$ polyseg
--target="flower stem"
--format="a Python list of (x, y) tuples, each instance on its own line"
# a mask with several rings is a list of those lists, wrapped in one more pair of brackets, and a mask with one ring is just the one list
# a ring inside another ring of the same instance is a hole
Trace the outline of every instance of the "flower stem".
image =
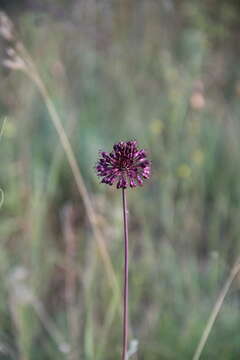
[(127, 204), (126, 193), (126, 189), (122, 188), (123, 209), (124, 231), (124, 242), (125, 246), (124, 257), (124, 281), (123, 302), (123, 343), (122, 356), (122, 360), (127, 360), (128, 338), (128, 265), (129, 261), (128, 256), (128, 215)]

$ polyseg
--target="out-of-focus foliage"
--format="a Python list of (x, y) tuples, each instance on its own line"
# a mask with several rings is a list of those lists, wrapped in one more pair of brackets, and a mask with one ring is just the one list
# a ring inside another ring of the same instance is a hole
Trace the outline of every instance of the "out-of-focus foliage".
[[(191, 359), (218, 293), (240, 251), (240, 224), (239, 220), (240, 192), (239, 138), (240, 133), (239, 13), (239, 1), (218, 1), (120, 0), (27, 1), (2, 1), (2, 10), (8, 11), (17, 27), (17, 35), (31, 54), (60, 116), (75, 152), (85, 182), (98, 216), (98, 225), (101, 229), (120, 284), (122, 265), (122, 217), (120, 192), (100, 184), (93, 169), (99, 149), (110, 150), (114, 142), (127, 139), (137, 139), (142, 147), (149, 149), (153, 170), (152, 179), (144, 188), (129, 191), (130, 234), (131, 248), (130, 293), (131, 337), (139, 340), (138, 360), (172, 360)], [(0, 359), (43, 360), (54, 359), (111, 360), (119, 358), (121, 346), (121, 320), (116, 295), (112, 291), (104, 270), (83, 204), (44, 102), (37, 89), (23, 73), (2, 68), (0, 86), (0, 121), (6, 120), (0, 144), (0, 187), (4, 190), (5, 200), (1, 209), (0, 248)], [(203, 355), (203, 359), (239, 360), (239, 298), (237, 281), (214, 327)], [(0, 55), (3, 59), (8, 45), (2, 42)]]

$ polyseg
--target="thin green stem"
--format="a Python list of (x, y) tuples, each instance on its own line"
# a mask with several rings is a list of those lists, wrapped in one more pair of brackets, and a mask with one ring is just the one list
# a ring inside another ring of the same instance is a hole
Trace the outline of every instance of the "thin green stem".
[(128, 268), (129, 264), (128, 243), (128, 213), (127, 206), (126, 191), (123, 187), (122, 191), (123, 207), (124, 232), (124, 242), (125, 246), (124, 257), (124, 281), (123, 302), (123, 343), (122, 356), (122, 360), (127, 360), (128, 338)]

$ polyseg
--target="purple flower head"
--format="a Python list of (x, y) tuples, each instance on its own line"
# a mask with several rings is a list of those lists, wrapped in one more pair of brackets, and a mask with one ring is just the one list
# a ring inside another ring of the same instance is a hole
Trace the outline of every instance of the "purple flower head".
[(116, 184), (117, 188), (123, 188), (141, 186), (144, 179), (148, 179), (150, 176), (150, 162), (147, 158), (145, 150), (141, 149), (138, 149), (137, 142), (135, 141), (131, 141), (125, 142), (121, 141), (113, 146), (113, 151), (109, 153), (107, 152), (100, 152), (100, 158), (97, 163), (96, 167), (97, 175), (103, 178), (101, 182), (110, 185)]

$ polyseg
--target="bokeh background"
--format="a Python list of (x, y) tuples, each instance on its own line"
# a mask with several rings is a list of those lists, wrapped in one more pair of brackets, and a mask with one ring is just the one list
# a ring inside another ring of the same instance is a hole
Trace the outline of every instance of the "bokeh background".
[[(0, 186), (4, 193), (4, 200), (0, 212), (0, 360), (39, 360), (113, 360), (121, 358), (121, 297), (123, 254), (121, 192), (100, 183), (93, 169), (100, 149), (110, 151), (113, 143), (121, 140), (136, 139), (142, 147), (148, 149), (152, 162), (152, 178), (144, 187), (128, 191), (130, 226), (130, 299), (131, 339), (139, 342), (139, 351), (131, 358), (141, 360), (181, 360), (191, 359), (218, 295), (240, 253), (240, 164), (239, 160), (240, 142), (240, 72), (239, 68), (240, 46), (240, 2), (232, 0), (144, 0), (45, 0), (1, 1), (0, 9), (8, 14), (14, 26), (1, 14), (0, 122), (3, 128), (0, 144)], [(203, 352), (202, 359), (235, 360), (240, 358), (240, 323), (239, 282), (237, 278), (229, 292)], [(61, 120), (77, 160), (83, 182), (78, 186), (53, 121)]]

